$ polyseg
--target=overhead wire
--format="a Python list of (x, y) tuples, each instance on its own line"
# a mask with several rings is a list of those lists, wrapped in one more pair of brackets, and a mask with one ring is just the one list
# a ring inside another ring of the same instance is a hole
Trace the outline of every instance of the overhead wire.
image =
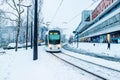
[[(81, 14), (81, 12), (79, 13), (73, 17), (67, 22), (70, 23)], [(99, 0), (91, 0), (94, 2), (92, 3), (91, 4), (91, 5), (85, 9), (91, 8), (90, 7), (94, 4)]]
[(53, 17), (51, 20), (51, 24), (53, 22), (61, 6), (63, 2), (63, 0), (61, 0), (61, 1)]

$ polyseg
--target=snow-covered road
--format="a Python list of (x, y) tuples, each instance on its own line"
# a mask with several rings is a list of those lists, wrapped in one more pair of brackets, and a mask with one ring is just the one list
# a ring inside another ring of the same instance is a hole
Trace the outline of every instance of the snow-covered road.
[(32, 50), (30, 49), (26, 51), (25, 49), (19, 49), (18, 52), (14, 52), (14, 50), (10, 50), (6, 51), (7, 54), (0, 56), (0, 80), (94, 80), (94, 78), (90, 76), (86, 76), (83, 74), (79, 72), (81, 71), (74, 70), (73, 67), (67, 66), (62, 62), (58, 60), (52, 56), (48, 53), (45, 52), (43, 47), (39, 47), (39, 52), (38, 50), (39, 54), (39, 59), (37, 61), (33, 61), (32, 58), (32, 54), (33, 56)]

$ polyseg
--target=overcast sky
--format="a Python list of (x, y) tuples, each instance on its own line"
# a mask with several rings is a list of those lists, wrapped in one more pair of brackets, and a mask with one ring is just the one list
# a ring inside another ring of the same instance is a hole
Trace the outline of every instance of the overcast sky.
[[(93, 10), (98, 4), (101, 0), (43, 0), (42, 15), (43, 13), (44, 18), (44, 22), (51, 22), (51, 25), (48, 27), (52, 28), (54, 27), (58, 27), (62, 28), (64, 33), (68, 35), (68, 36), (72, 34), (72, 31), (76, 29), (79, 24), (81, 20), (81, 12), (84, 10)], [(5, 5), (3, 5), (3, 8), (1, 5), (0, 9), (4, 9), (5, 11), (5, 9), (9, 10), (7, 6)], [(24, 0), (24, 3), (22, 4), (26, 4), (30, 1), (28, 0)], [(91, 6), (92, 3), (96, 3), (95, 4)], [(97, 1), (98, 2), (93, 2), (93, 1)], [(61, 2), (61, 6), (59, 6), (60, 4)], [(25, 10), (24, 15), (26, 12)]]
[[(84, 10), (90, 10), (95, 8), (101, 0), (97, 0), (99, 1), (95, 0), (44, 0), (42, 11), (44, 17), (44, 21), (47, 22), (51, 22), (50, 28), (58, 26), (59, 27), (60, 27), (64, 29), (64, 33), (68, 35), (71, 35), (73, 30), (75, 30), (79, 24), (81, 20), (81, 12)], [(98, 1), (93, 5), (92, 6), (90, 5), (94, 2), (92, 1)], [(61, 5), (61, 7), (59, 7), (59, 6), (61, 2), (62, 1), (63, 1)], [(57, 14), (56, 12), (57, 10)], [(75, 17), (76, 16), (78, 17)]]

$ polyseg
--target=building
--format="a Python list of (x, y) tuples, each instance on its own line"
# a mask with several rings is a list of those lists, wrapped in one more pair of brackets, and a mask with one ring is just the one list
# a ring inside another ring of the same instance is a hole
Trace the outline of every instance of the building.
[[(92, 16), (92, 20), (87, 22), (88, 23), (84, 23), (83, 25), (83, 23), (85, 19), (82, 19), (82, 20), (78, 26), (75, 31), (76, 32), (78, 32), (78, 35), (77, 35), (79, 39), (79, 41), (90, 42), (107, 42), (116, 43), (120, 43), (120, 0), (102, 0), (98, 6), (92, 11), (91, 15), (86, 18), (87, 19)], [(76, 37), (76, 33), (75, 34)]]
[(105, 8), (107, 8), (116, 0), (102, 0), (99, 4), (94, 10), (92, 13), (92, 20), (95, 18), (101, 13), (105, 10), (107, 9)]

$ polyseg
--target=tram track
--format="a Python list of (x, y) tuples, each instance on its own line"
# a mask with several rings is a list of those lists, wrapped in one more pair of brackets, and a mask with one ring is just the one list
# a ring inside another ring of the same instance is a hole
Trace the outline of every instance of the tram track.
[(112, 68), (108, 67), (98, 64), (97, 64), (93, 62), (81, 59), (71, 55), (67, 54), (63, 52), (62, 51), (63, 54), (71, 57), (85, 62), (95, 65), (109, 69), (120, 73), (120, 71)]
[[(99, 64), (96, 64), (96, 63), (81, 59), (71, 55), (67, 54), (66, 54), (63, 52), (57, 54), (51, 53), (51, 54), (57, 58), (58, 58), (63, 61), (71, 65), (84, 71), (97, 77), (101, 78), (103, 80), (109, 80), (107, 79), (111, 80), (111, 76), (112, 77), (116, 74), (117, 75), (118, 73), (118, 76), (115, 76), (118, 78), (115, 80), (119, 80), (120, 75), (120, 71), (118, 70), (113, 69)], [(97, 66), (98, 68), (99, 69), (96, 68), (96, 71), (99, 71), (99, 72), (97, 72), (95, 72), (91, 70), (89, 70), (83, 67), (83, 66), (81, 68), (81, 65), (87, 65), (86, 66), (90, 65), (90, 68), (92, 65), (94, 69), (94, 66)], [(80, 61), (80, 65), (76, 65), (75, 63), (71, 62), (72, 59), (76, 59), (74, 62), (77, 60)], [(69, 60), (66, 59), (68, 58), (62, 58), (65, 56), (69, 57)], [(103, 71), (103, 75), (101, 75), (103, 76), (99, 75), (99, 73), (100, 72), (102, 73)], [(81, 61), (83, 62), (85, 63), (81, 63)], [(107, 77), (105, 76), (106, 74), (107, 76)], [(110, 78), (107, 78), (108, 76)]]
[[(81, 67), (76, 65), (71, 62), (64, 59), (63, 59), (55, 54), (51, 52), (52, 55), (58, 59), (59, 59), (72, 66), (78, 69), (85, 71), (85, 72), (90, 74), (100, 79), (101, 80), (107, 80), (107, 79), (103, 77), (93, 73)], [(58, 54), (59, 54), (59, 53), (58, 52)]]

